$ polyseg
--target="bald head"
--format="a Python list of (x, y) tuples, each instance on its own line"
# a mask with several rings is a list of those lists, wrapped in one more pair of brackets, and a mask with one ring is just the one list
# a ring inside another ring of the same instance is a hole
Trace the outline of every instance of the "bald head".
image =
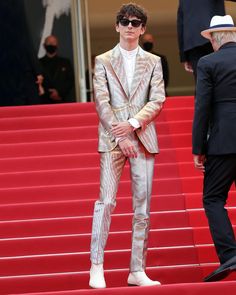
[(51, 35), (47, 37), (46, 38), (44, 44), (45, 49), (48, 57), (54, 57), (57, 53), (58, 44), (58, 40), (56, 36), (52, 35)]
[(149, 42), (154, 43), (154, 39), (152, 34), (148, 33), (147, 33), (143, 35), (142, 39), (143, 43), (145, 42)]
[(154, 38), (153, 38), (152, 34), (148, 33), (145, 33), (142, 38), (142, 41), (143, 49), (149, 52), (152, 52), (154, 42)]

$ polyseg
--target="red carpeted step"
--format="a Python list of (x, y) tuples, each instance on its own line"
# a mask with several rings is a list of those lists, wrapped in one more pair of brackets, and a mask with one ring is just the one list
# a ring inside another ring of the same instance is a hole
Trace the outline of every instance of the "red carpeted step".
[(33, 293), (27, 295), (70, 295), (91, 294), (95, 295), (99, 294), (111, 294), (116, 295), (125, 294), (129, 295), (133, 294), (138, 295), (148, 292), (149, 295), (156, 295), (158, 291), (158, 295), (181, 295), (185, 294), (192, 295), (205, 294), (210, 295), (221, 294), (223, 293), (229, 295), (233, 294), (235, 290), (236, 284), (233, 280), (236, 276), (232, 274), (232, 281), (217, 282), (205, 283), (197, 282), (199, 283), (183, 283), (166, 285), (147, 287), (130, 287), (130, 286), (118, 288), (108, 288), (101, 290), (102, 289), (90, 290), (80, 290), (70, 291), (66, 290), (59, 293), (57, 292)]
[[(202, 202), (203, 194), (200, 192), (198, 193), (185, 194), (185, 199), (186, 209), (193, 209), (202, 208), (203, 206)], [(232, 207), (236, 207), (236, 192), (234, 187), (232, 187), (230, 193), (229, 191), (229, 196), (227, 202), (227, 206)]]
[[(0, 277), (0, 288), (3, 293), (12, 293), (17, 294), (21, 293), (38, 292), (57, 291), (81, 289), (87, 289), (88, 287), (89, 276), (88, 272), (82, 272), (78, 273), (52, 274), (41, 275), (8, 277), (10, 278)], [(203, 267), (196, 265), (189, 266), (163, 267), (147, 268), (147, 274), (152, 278), (159, 279), (163, 285), (167, 283), (171, 284), (180, 283), (201, 282), (203, 277), (202, 272)], [(105, 274), (108, 288), (117, 287), (122, 287), (127, 286), (128, 268), (123, 270), (117, 270), (105, 271)], [(136, 287), (135, 290), (136, 292), (140, 289)], [(146, 286), (144, 290), (148, 290)]]
[[(0, 221), (0, 238), (6, 238), (38, 236), (58, 235), (91, 233), (92, 223), (92, 216), (85, 216), (81, 217), (71, 217), (51, 218), (22, 220)], [(181, 228), (189, 226), (189, 222), (188, 215), (186, 211), (164, 211), (160, 212), (151, 212), (151, 229), (176, 228)], [(111, 231), (124, 231), (131, 230), (132, 221), (133, 213), (125, 214), (114, 214), (112, 217)]]
[[(95, 112), (87, 113), (79, 113), (75, 114), (65, 114), (45, 116), (37, 116), (28, 117), (30, 116), (22, 117), (0, 118), (0, 131), (17, 130), (32, 129), (51, 128), (70, 127), (74, 126), (75, 127), (82, 126), (97, 125), (98, 121), (98, 117)], [(192, 120), (193, 114), (193, 108), (183, 108), (177, 110), (174, 108), (160, 114), (157, 122), (174, 121), (180, 121), (183, 117), (186, 120)]]
[[(95, 153), (97, 150), (97, 139), (89, 139), (85, 140), (77, 140), (55, 141), (51, 141), (31, 143), (5, 144), (0, 145), (0, 153), (2, 158), (9, 157), (17, 157), (34, 156), (57, 155), (62, 154), (85, 153)], [(159, 144), (162, 149), (166, 148), (191, 147), (191, 134), (177, 134), (170, 137), (169, 135), (165, 135), (159, 136)]]
[[(65, 104), (43, 105), (31, 106), (1, 107), (0, 110), (0, 118), (9, 118), (22, 117), (43, 116), (60, 115), (65, 114), (69, 114), (88, 113), (95, 112), (95, 107), (94, 103), (63, 103)], [(186, 103), (188, 103), (187, 100)]]
[[(22, 172), (0, 173), (0, 183), (3, 183), (2, 187), (11, 187), (13, 182), (15, 187), (37, 186), (41, 184), (42, 185), (74, 183), (79, 182), (87, 182), (88, 180), (91, 182), (98, 182), (99, 180), (100, 171), (99, 167), (92, 167), (90, 168), (82, 168), (49, 170), (27, 171)], [(180, 176), (184, 177), (189, 175), (190, 170), (192, 176), (200, 174), (193, 167), (192, 163), (180, 163), (180, 166), (174, 163), (175, 164), (155, 164), (155, 173), (154, 178), (158, 178), (160, 179), (169, 177), (172, 178), (176, 178)], [(122, 175), (123, 180), (130, 180), (130, 168), (127, 164), (124, 168)]]
[[(89, 251), (85, 253), (81, 252), (82, 253), (69, 253), (55, 254), (15, 257), (10, 257), (0, 258), (1, 266), (0, 273), (0, 277), (7, 276), (25, 275), (47, 273), (59, 273), (72, 272), (85, 271), (89, 269), (91, 264)], [(198, 263), (197, 253), (193, 246), (185, 246), (187, 247), (159, 248), (152, 248), (148, 250), (147, 261), (147, 267), (166, 266), (174, 265), (193, 264)], [(105, 251), (105, 261), (104, 265), (105, 269), (120, 269), (129, 267), (131, 250), (120, 250), (118, 251)]]
[[(90, 248), (91, 232), (86, 234), (79, 234), (47, 236), (30, 237), (18, 238), (0, 239), (0, 257), (22, 256), (29, 255), (54, 254), (59, 253), (88, 252)], [(193, 242), (193, 237), (192, 228), (185, 228), (156, 229), (150, 230), (148, 246), (151, 248), (160, 247), (187, 246), (191, 246)], [(130, 249), (131, 245), (131, 231), (122, 231), (120, 232), (110, 232), (106, 250), (113, 250)]]
[[(208, 224), (207, 219), (205, 213), (203, 209), (194, 209), (190, 210), (187, 210), (188, 214), (189, 214), (189, 218), (190, 226), (195, 227), (207, 226)], [(227, 209), (230, 217), (233, 224), (236, 224), (236, 209), (235, 207), (231, 207)]]
[[(3, 196), (1, 202), (4, 203), (10, 203), (17, 202), (15, 203), (30, 202), (33, 198), (35, 202), (63, 200), (82, 199), (97, 199), (99, 192), (99, 183), (73, 183), (69, 180), (66, 181), (69, 183), (62, 185), (43, 185), (31, 187), (12, 187), (4, 188), (0, 189), (0, 195)], [(195, 177), (186, 177), (181, 184), (180, 178), (164, 179), (155, 179), (153, 182), (153, 195), (164, 195), (179, 194), (184, 192), (190, 193), (198, 191), (202, 184), (202, 179)], [(119, 196), (124, 197), (131, 195), (130, 181), (121, 181), (118, 193)]]
[[(213, 244), (213, 243), (210, 232), (208, 225), (204, 225), (206, 226), (197, 227), (193, 227), (193, 234), (194, 244), (198, 245), (205, 244)], [(236, 235), (236, 225), (233, 226), (233, 228)]]
[(95, 125), (98, 123), (98, 118), (97, 113), (94, 112), (90, 113), (86, 113), (68, 114), (64, 114), (52, 116), (53, 115), (47, 116), (38, 116), (26, 117), (4, 118), (0, 118), (0, 131), (13, 130), (36, 129), (49, 128), (72, 127)]
[[(10, 220), (38, 218), (70, 217), (75, 216), (83, 216), (92, 215), (95, 199), (83, 200), (68, 200), (62, 201), (40, 202), (23, 203), (15, 204), (17, 203), (9, 204), (9, 203), (0, 205), (0, 211), (2, 212), (0, 218), (1, 221), (6, 220)], [(183, 210), (185, 209), (184, 195), (171, 195), (159, 196), (153, 195), (151, 201), (151, 210), (154, 212), (160, 211)], [(123, 213), (130, 213), (133, 211), (132, 206), (132, 196), (124, 198), (117, 197), (117, 204), (114, 213), (118, 214)]]
[[(82, 112), (80, 113), (91, 112), (95, 112), (95, 105), (92, 101), (92, 103), (67, 103), (51, 105), (50, 104), (46, 105), (19, 106), (5, 107), (0, 107), (0, 117), (3, 118), (11, 117), (26, 116), (32, 116), (39, 115), (43, 116), (48, 115), (62, 114), (63, 113), (68, 114)], [(193, 96), (188, 96), (176, 97), (167, 97), (164, 106), (164, 110), (171, 108), (180, 108), (193, 107), (194, 101)]]
[[(85, 167), (85, 158), (86, 160), (86, 167), (99, 167), (99, 155), (96, 151), (93, 153), (77, 153), (69, 154), (37, 156), (31, 156), (25, 155), (25, 157), (18, 157), (4, 158), (0, 159), (0, 173), (11, 172), (29, 171), (46, 170), (73, 168)], [(189, 163), (193, 163), (192, 156), (190, 148), (168, 149), (162, 149), (161, 147), (160, 153), (156, 157), (156, 163), (172, 163), (188, 161)]]
[[(93, 139), (97, 137), (98, 131), (98, 126), (92, 122), (89, 126), (73, 126), (61, 127), (57, 125), (50, 128), (46, 126), (42, 129), (31, 129), (31, 128), (24, 130), (12, 130), (0, 131), (0, 140), (2, 144), (17, 143), (35, 142), (46, 141), (58, 141), (78, 139)], [(192, 120), (187, 121), (173, 122), (171, 124), (168, 122), (158, 122), (157, 127), (157, 131), (159, 135), (188, 133), (191, 132)]]
[(184, 119), (185, 120), (192, 120), (193, 118), (193, 114), (194, 110), (193, 107), (186, 107), (181, 108), (177, 108), (179, 109), (173, 108), (174, 109), (170, 108), (165, 110), (166, 111), (161, 112), (157, 118), (157, 122), (160, 121), (165, 122), (176, 121), (180, 121)]
[[(66, 105), (13, 108), (0, 108), (0, 184), (0, 207), (2, 220), (0, 224), (0, 248), (2, 267), (2, 275), (12, 275), (0, 279), (0, 291), (8, 294), (13, 293), (49, 291), (55, 290), (88, 289), (89, 249), (93, 207), (94, 201), (99, 195), (99, 156), (97, 152), (97, 116), (95, 112), (94, 104), (64, 104)], [(191, 150), (191, 128), (193, 113), (193, 97), (179, 98), (167, 99), (163, 111), (156, 122), (159, 135), (160, 154), (156, 158), (155, 178), (153, 188), (151, 223), (148, 263), (148, 273), (157, 277), (163, 283), (200, 282), (204, 276), (217, 267), (218, 263), (213, 246), (201, 200), (203, 178), (201, 173), (194, 169)], [(106, 271), (108, 287), (126, 286), (130, 252), (131, 237), (132, 207), (130, 181), (128, 181), (128, 167), (126, 167), (122, 178), (117, 200), (117, 207), (112, 219), (111, 231), (108, 241), (105, 264), (105, 269), (126, 268), (122, 270)], [(235, 214), (235, 190), (231, 190), (229, 201), (229, 214), (236, 225)], [(30, 276), (11, 276), (25, 272)], [(41, 271), (42, 275), (33, 275)]]

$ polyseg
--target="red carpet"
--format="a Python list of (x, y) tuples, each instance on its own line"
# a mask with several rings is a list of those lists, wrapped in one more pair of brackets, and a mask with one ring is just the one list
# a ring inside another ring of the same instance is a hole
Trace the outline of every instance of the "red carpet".
[[(118, 195), (117, 207), (113, 215), (112, 224), (105, 255), (105, 272), (108, 288), (104, 290), (92, 290), (88, 288), (89, 272), (89, 250), (93, 205), (99, 190), (99, 157), (97, 153), (97, 117), (92, 103), (0, 108), (0, 286), (0, 294), (101, 294), (142, 294), (147, 291), (151, 294), (169, 295), (190, 294), (234, 294), (236, 286), (236, 274), (232, 274), (226, 281), (215, 283), (201, 283), (204, 276), (217, 267), (218, 263), (201, 203), (202, 175), (193, 168), (191, 149), (191, 130), (193, 111), (193, 97), (172, 97), (167, 100), (162, 113), (157, 121), (157, 129), (159, 136), (160, 154), (156, 157), (156, 162), (151, 213), (151, 227), (147, 265), (147, 273), (153, 278), (161, 281), (162, 286), (152, 287), (127, 287), (127, 281), (130, 253), (132, 206), (128, 167), (124, 170)], [(236, 226), (235, 189), (230, 194), (228, 207), (232, 221)]]

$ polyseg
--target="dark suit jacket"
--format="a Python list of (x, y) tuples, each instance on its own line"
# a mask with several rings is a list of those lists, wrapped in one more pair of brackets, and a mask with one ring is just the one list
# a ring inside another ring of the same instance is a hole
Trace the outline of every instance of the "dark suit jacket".
[(179, 50), (180, 58), (181, 62), (187, 61), (186, 52), (187, 51), (196, 47), (200, 46), (209, 42), (207, 39), (203, 38), (200, 34), (201, 31), (208, 28), (210, 23), (211, 18), (215, 15), (225, 15), (224, 0), (179, 0), (179, 4), (177, 16), (177, 26), (178, 38)]
[[(195, 103), (195, 111), (193, 125), (193, 154), (219, 155), (236, 153), (236, 43), (231, 42), (225, 44), (217, 51), (201, 58), (198, 63), (197, 72), (196, 98)], [(209, 138), (206, 137), (209, 131)]]
[(74, 78), (73, 69), (69, 59), (63, 57), (57, 56), (50, 58), (45, 55), (43, 58), (39, 59), (42, 68), (42, 72), (44, 77), (43, 86), (46, 92), (42, 100), (43, 103), (55, 103), (55, 101), (51, 100), (49, 96), (49, 88), (55, 88), (59, 93), (62, 98), (62, 102), (73, 101), (71, 94), (74, 86)]

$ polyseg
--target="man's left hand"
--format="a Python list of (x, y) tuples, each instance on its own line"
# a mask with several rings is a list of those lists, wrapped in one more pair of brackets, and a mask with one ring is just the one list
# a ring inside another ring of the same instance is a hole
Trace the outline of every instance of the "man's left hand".
[(195, 168), (203, 172), (205, 172), (205, 168), (204, 164), (206, 159), (205, 155), (193, 155), (193, 157)]
[(128, 121), (124, 122), (122, 122), (114, 123), (112, 125), (112, 130), (111, 128), (112, 134), (116, 137), (126, 137), (131, 133), (132, 133), (134, 129)]

